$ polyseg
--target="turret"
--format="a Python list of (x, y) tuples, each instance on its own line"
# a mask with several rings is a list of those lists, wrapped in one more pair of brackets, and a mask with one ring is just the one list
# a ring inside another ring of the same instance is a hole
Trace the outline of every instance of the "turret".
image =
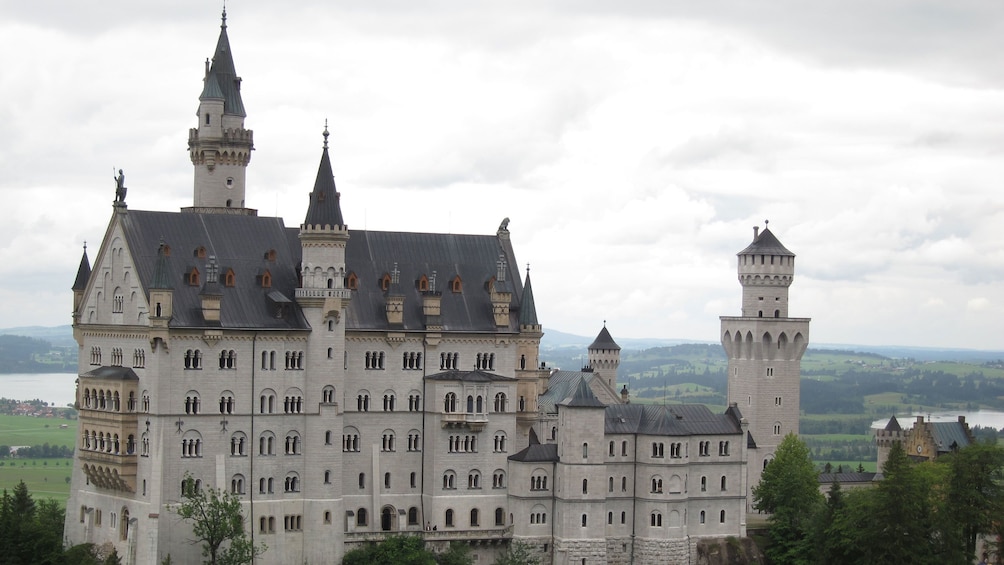
[(810, 320), (806, 318), (790, 318), (788, 311), (788, 290), (794, 278), (794, 255), (765, 227), (762, 231), (754, 227), (753, 241), (737, 255), (738, 279), (742, 286), (742, 315), (735, 317), (721, 316), (721, 342), (729, 360), (728, 371), (728, 401), (735, 404), (749, 425), (750, 445), (757, 446), (749, 450), (748, 485), (757, 486), (764, 464), (774, 457), (774, 451), (784, 436), (790, 433), (799, 433), (800, 361), (808, 345)]
[(739, 280), (743, 288), (742, 316), (784, 318), (788, 316), (788, 290), (794, 278), (794, 254), (785, 248), (766, 226), (761, 234), (758, 227), (754, 227), (754, 238), (752, 243), (737, 254)]
[(606, 327), (604, 320), (604, 325), (594, 341), (588, 348), (588, 365), (613, 391), (615, 386), (619, 364), (621, 347), (613, 339)]
[(212, 61), (207, 60), (203, 88), (197, 113), (198, 127), (190, 129), (189, 140), (190, 158), (195, 168), (193, 207), (184, 210), (205, 213), (225, 213), (255, 215), (257, 211), (245, 208), (246, 169), (253, 149), (253, 131), (244, 128), (245, 111), (240, 92), (241, 79), (236, 73), (227, 33), (226, 14), (224, 9), (219, 38)]
[(84, 243), (82, 256), (78, 269), (75, 280), (72, 286), (73, 296), (73, 309), (72, 313), (74, 325), (79, 321), (79, 308), (91, 274), (91, 269), (86, 250), (86, 243)]

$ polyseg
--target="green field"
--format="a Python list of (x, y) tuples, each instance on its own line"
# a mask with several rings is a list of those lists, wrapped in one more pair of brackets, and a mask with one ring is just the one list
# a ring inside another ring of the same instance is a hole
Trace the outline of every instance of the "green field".
[[(27, 416), (0, 415), (0, 445), (14, 446), (29, 445), (40, 445), (44, 444), (74, 446), (76, 442), (77, 424), (76, 420), (72, 420), (48, 418), (38, 418)], [(67, 425), (67, 428), (60, 428), (61, 425)]]
[[(70, 478), (72, 459), (27, 459), (5, 458), (0, 460), (0, 489), (6, 489), (9, 493), (17, 483), (23, 480), (28, 487), (33, 497), (37, 499), (51, 498), (64, 505), (69, 495), (69, 485), (66, 479)], [(46, 418), (38, 418), (27, 416), (0, 415), (0, 445), (11, 446), (32, 446), (44, 444), (74, 446), (76, 442), (77, 422), (73, 420)], [(68, 428), (59, 428), (65, 424)]]
[(34, 499), (50, 498), (64, 505), (69, 496), (70, 485), (67, 480), (71, 474), (72, 459), (32, 459), (28, 460), (9, 459), (0, 461), (0, 488), (5, 489), (10, 493), (20, 480), (25, 482)]

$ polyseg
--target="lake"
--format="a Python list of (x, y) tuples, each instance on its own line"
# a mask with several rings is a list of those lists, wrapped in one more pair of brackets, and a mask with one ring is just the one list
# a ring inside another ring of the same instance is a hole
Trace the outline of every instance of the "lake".
[(37, 399), (47, 402), (51, 405), (62, 407), (75, 402), (76, 383), (77, 375), (73, 373), (31, 373), (29, 374), (0, 374), (0, 397), (18, 400), (30, 400)]
[[(965, 417), (967, 423), (971, 426), (991, 427), (998, 430), (1004, 427), (1004, 412), (985, 410), (978, 411), (952, 411), (906, 414), (896, 414), (897, 420), (904, 429), (911, 428), (917, 416), (923, 416), (928, 420), (934, 422), (955, 422), (960, 415)], [(880, 429), (886, 426), (889, 419), (883, 418), (872, 423), (872, 429)]]

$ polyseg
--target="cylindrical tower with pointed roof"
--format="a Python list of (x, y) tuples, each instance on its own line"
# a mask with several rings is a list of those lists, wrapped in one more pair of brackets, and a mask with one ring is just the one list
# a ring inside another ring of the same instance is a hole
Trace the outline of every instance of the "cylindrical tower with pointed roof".
[(227, 33), (226, 14), (224, 9), (219, 38), (212, 61), (206, 60), (206, 72), (198, 112), (198, 127), (190, 129), (189, 138), (190, 157), (195, 168), (193, 207), (186, 210), (204, 213), (223, 213), (255, 215), (256, 211), (245, 208), (246, 169), (253, 149), (253, 132), (243, 126), (246, 113), (241, 96), (241, 79), (236, 73)]
[(721, 341), (728, 357), (728, 402), (734, 403), (749, 423), (748, 484), (752, 487), (758, 484), (764, 466), (773, 457), (777, 446), (787, 433), (799, 433), (800, 361), (808, 344), (810, 319), (806, 318), (791, 318), (788, 314), (788, 289), (794, 278), (794, 254), (784, 247), (774, 234), (766, 227), (761, 231), (755, 227), (753, 241), (738, 254), (738, 274), (742, 289), (742, 315), (738, 317), (721, 317)]
[(604, 326), (588, 349), (588, 365), (611, 389), (615, 389), (617, 370), (619, 366), (621, 348), (613, 339), (604, 322)]

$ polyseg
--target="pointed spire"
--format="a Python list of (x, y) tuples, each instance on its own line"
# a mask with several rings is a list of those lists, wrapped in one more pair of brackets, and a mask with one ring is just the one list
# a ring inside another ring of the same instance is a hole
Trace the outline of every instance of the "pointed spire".
[(150, 286), (151, 289), (167, 290), (173, 289), (170, 278), (169, 255), (168, 247), (162, 238), (158, 248), (157, 257), (157, 261), (155, 265), (154, 274)]
[(209, 71), (206, 76), (204, 90), (199, 100), (223, 98), (224, 102), (224, 114), (246, 117), (245, 111), (240, 93), (240, 84), (241, 80), (236, 73), (227, 33), (226, 16), (226, 11), (224, 7), (219, 38)]
[(310, 200), (304, 223), (309, 226), (319, 225), (345, 226), (340, 208), (340, 197), (335, 184), (328, 149), (328, 138), (329, 134), (326, 120), (323, 134), (324, 140), (322, 154), (314, 187), (310, 195)]
[(520, 317), (519, 321), (521, 326), (538, 326), (539, 324), (536, 312), (529, 271), (530, 271), (529, 264), (527, 264), (526, 274), (521, 301), (520, 312)]
[(602, 329), (592, 344), (587, 348), (590, 350), (621, 350), (620, 346), (615, 342), (606, 327), (604, 319), (604, 324)]
[(74, 283), (71, 290), (77, 291), (81, 291), (85, 290), (91, 273), (91, 269), (87, 253), (87, 246), (85, 241), (83, 247), (83, 252)]
[(605, 408), (605, 405), (594, 395), (585, 378), (580, 376), (577, 384), (575, 388), (559, 405), (573, 407), (590, 407)]

